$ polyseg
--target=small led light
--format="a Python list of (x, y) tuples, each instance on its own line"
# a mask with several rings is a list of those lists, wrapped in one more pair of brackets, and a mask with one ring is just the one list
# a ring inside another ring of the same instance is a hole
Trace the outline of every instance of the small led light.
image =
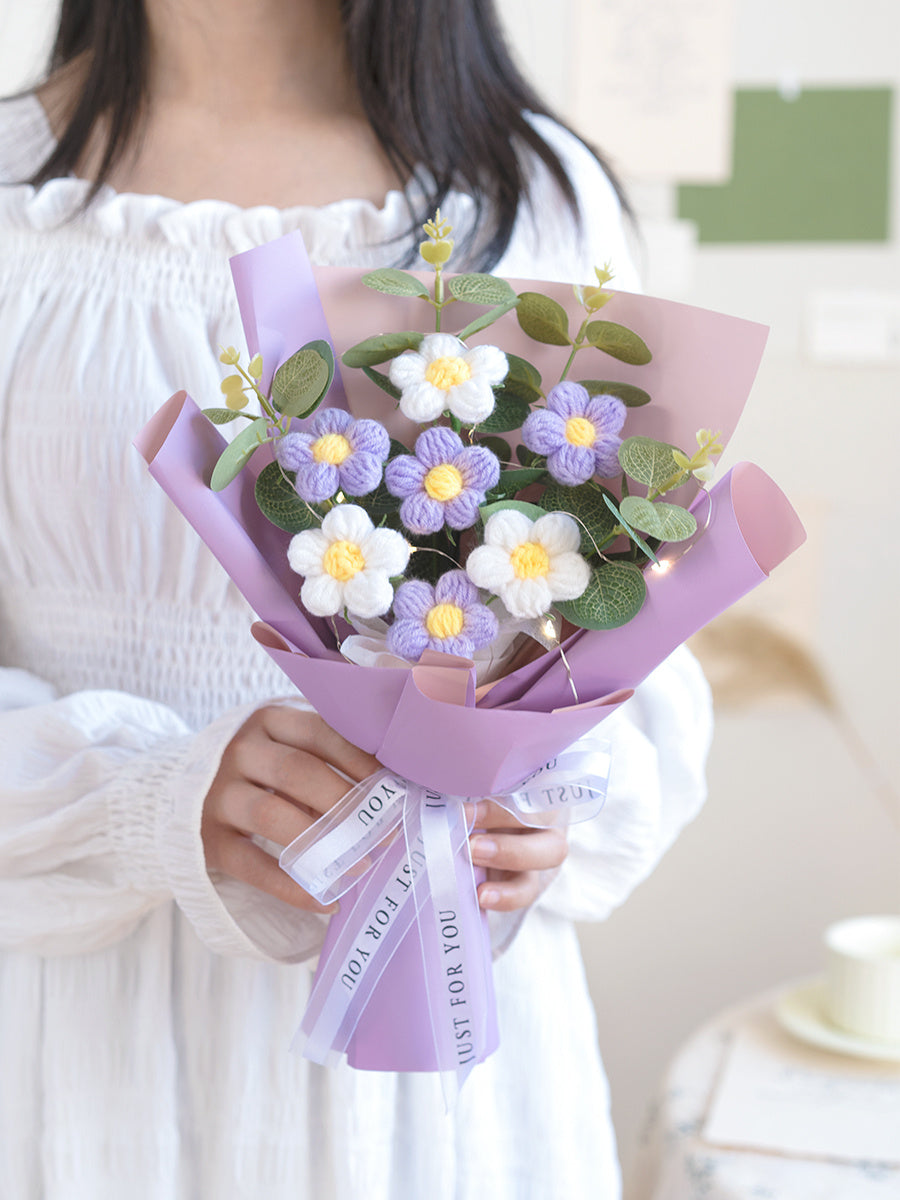
[(658, 574), (664, 574), (668, 572), (674, 564), (672, 560), (662, 559), (651, 565), (651, 570)]
[(548, 640), (559, 641), (559, 629), (556, 619), (550, 614), (546, 614), (540, 621), (539, 628), (542, 636)]

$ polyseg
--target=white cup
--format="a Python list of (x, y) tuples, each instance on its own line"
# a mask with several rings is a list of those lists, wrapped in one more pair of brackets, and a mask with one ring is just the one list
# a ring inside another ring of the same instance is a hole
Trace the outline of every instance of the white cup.
[(900, 916), (866, 916), (846, 920), (831, 926), (825, 931), (826, 961), (826, 1014), (835, 1026), (858, 1037), (892, 1043), (900, 1043)]

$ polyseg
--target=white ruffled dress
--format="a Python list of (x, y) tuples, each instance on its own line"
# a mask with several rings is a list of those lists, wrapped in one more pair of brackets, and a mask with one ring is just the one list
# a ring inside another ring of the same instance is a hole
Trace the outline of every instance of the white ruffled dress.
[[(0, 104), (0, 769), (0, 1160), (8, 1200), (418, 1200), (612, 1200), (619, 1188), (607, 1093), (572, 919), (603, 917), (643, 878), (701, 802), (710, 720), (706, 685), (686, 651), (673, 656), (603, 728), (615, 746), (613, 787), (602, 817), (572, 832), (570, 859), (496, 966), (502, 1045), (476, 1072), (448, 1117), (436, 1078), (321, 1069), (286, 1050), (304, 1006), (323, 923), (237, 883), (207, 875), (199, 833), (201, 807), (223, 748), (254, 706), (292, 690), (247, 634), (251, 616), (218, 565), (148, 475), (130, 440), (161, 402), (182, 386), (202, 402), (216, 403), (219, 345), (243, 343), (226, 259), (233, 253), (300, 228), (314, 262), (362, 265), (389, 263), (409, 218), (401, 195), (389, 194), (382, 209), (357, 200), (285, 211), (103, 192), (83, 215), (84, 182), (60, 178), (36, 190), (20, 183), (48, 153), (53, 141), (39, 102), (28, 96)], [(544, 170), (534, 166), (534, 218), (524, 213), (498, 271), (514, 276), (586, 279), (593, 264), (612, 258), (622, 287), (634, 286), (614, 193), (597, 165), (568, 134), (542, 118), (538, 125), (565, 158), (588, 217), (582, 246)], [(471, 219), (471, 198), (454, 194), (444, 211), (457, 228)]]

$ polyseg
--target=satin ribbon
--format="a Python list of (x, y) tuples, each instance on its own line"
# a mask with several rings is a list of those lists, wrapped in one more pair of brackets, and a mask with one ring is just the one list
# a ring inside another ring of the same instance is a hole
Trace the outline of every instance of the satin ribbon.
[[(392, 955), (415, 921), (418, 927), (436, 1062), (450, 1065), (457, 1089), (485, 1052), (489, 958), (484, 952), (475, 881), (470, 855), (461, 853), (469, 835), (462, 804), (477, 798), (444, 795), (382, 769), (353, 787), (337, 805), (281, 852), (280, 866), (321, 904), (332, 903), (366, 876), (327, 961), (321, 965), (295, 1043), (311, 1061), (332, 1065), (344, 1054), (360, 1017)], [(491, 797), (526, 825), (540, 827), (588, 820), (599, 812), (605, 800), (610, 764), (608, 744), (587, 749), (571, 748), (524, 779), (512, 793)]]

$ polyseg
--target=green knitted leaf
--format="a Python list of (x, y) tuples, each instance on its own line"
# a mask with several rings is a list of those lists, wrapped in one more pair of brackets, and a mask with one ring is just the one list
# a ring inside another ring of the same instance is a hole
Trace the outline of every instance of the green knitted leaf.
[(499, 482), (492, 490), (492, 494), (499, 493), (506, 495), (510, 495), (542, 479), (547, 474), (544, 467), (532, 468), (510, 469), (501, 472)]
[(525, 380), (516, 378), (511, 378), (508, 374), (499, 387), (502, 388), (503, 394), (509, 398), (514, 398), (524, 401), (529, 407), (534, 404), (542, 402), (543, 398), (542, 393)]
[(633, 564), (621, 562), (603, 562), (592, 569), (587, 589), (579, 598), (571, 601), (559, 602), (555, 606), (562, 616), (576, 626), (587, 629), (600, 630), (617, 628), (627, 623), (641, 610), (646, 594), (646, 585), (641, 571)]
[(252, 415), (240, 410), (235, 410), (219, 407), (214, 407), (201, 410), (203, 414), (215, 425), (223, 425), (229, 423), (236, 418), (242, 416), (248, 418)]
[(392, 359), (405, 351), (418, 349), (424, 335), (416, 331), (401, 332), (376, 335), (366, 339), (347, 350), (342, 357), (342, 361), (347, 367), (357, 368), (376, 365)]
[(248, 426), (239, 432), (232, 442), (226, 447), (214, 467), (209, 485), (213, 491), (220, 491), (233, 481), (258, 447), (268, 441), (268, 427), (265, 418), (258, 418)]
[(619, 448), (618, 457), (624, 472), (632, 479), (650, 488), (655, 488), (667, 481), (679, 470), (672, 453), (677, 447), (642, 436), (635, 436), (625, 440)]
[(536, 292), (522, 292), (519, 297), (519, 304), (516, 311), (519, 324), (525, 333), (538, 342), (555, 345), (571, 345), (571, 340), (568, 331), (568, 317), (564, 309), (555, 300)]
[(495, 406), (492, 412), (477, 426), (479, 433), (501, 433), (520, 429), (524, 421), (530, 413), (530, 405), (528, 401), (511, 394), (503, 387), (494, 390)]
[(511, 500), (504, 500), (481, 506), (479, 510), (482, 519), (485, 523), (489, 517), (502, 510), (511, 509), (522, 513), (534, 521), (546, 515), (545, 510), (537, 505), (523, 501)]
[(516, 294), (505, 280), (483, 273), (469, 273), (448, 278), (448, 288), (452, 295), (459, 301), (484, 305), (497, 306), (516, 301)]
[(605, 494), (603, 498), (606, 505), (614, 516), (618, 524), (641, 551), (654, 563), (658, 562), (657, 556), (636, 530), (630, 525), (611, 496)]
[(586, 331), (587, 341), (593, 346), (618, 360), (634, 365), (643, 365), (651, 361), (652, 355), (645, 343), (637, 334), (623, 326), (610, 321), (595, 321), (588, 324)]
[(272, 385), (272, 402), (277, 410), (287, 416), (301, 418), (309, 416), (321, 402), (330, 387), (334, 374), (334, 356), (329, 344), (322, 340), (315, 340), (305, 345), (276, 370)]
[(262, 469), (256, 481), (255, 494), (258, 505), (264, 516), (278, 528), (290, 533), (295, 533), (321, 525), (322, 517), (298, 495), (293, 486), (294, 473), (284, 471), (277, 462), (272, 462)]
[(398, 296), (419, 296), (427, 299), (429, 295), (427, 288), (417, 279), (408, 273), (395, 268), (383, 268), (367, 274), (363, 276), (362, 281), (365, 286), (383, 293)]
[(582, 539), (580, 550), (581, 554), (588, 557), (608, 542), (617, 520), (604, 502), (604, 491), (589, 483), (571, 487), (554, 481), (549, 484), (539, 500), (540, 507), (550, 512), (556, 511), (568, 513), (578, 521)]
[(493, 436), (487, 437), (479, 437), (476, 444), (480, 445), (490, 450), (503, 463), (514, 461), (511, 445), (504, 439)]
[(528, 361), (516, 355), (507, 352), (508, 374), (505, 382), (507, 386), (513, 381), (520, 382), (528, 385), (533, 390), (539, 392), (542, 382), (540, 373), (535, 366)]
[(652, 537), (668, 542), (676, 542), (688, 539), (696, 532), (697, 524), (692, 514), (682, 507), (662, 502), (652, 502), (642, 497), (630, 496), (622, 500), (620, 507), (621, 515), (630, 525)]
[(651, 401), (651, 397), (648, 392), (631, 384), (604, 380), (580, 380), (579, 382), (592, 396), (602, 394), (616, 396), (628, 407), (637, 407), (645, 405)]
[(402, 392), (395, 386), (387, 376), (371, 367), (365, 366), (362, 369), (365, 375), (382, 390), (395, 400), (399, 400)]

